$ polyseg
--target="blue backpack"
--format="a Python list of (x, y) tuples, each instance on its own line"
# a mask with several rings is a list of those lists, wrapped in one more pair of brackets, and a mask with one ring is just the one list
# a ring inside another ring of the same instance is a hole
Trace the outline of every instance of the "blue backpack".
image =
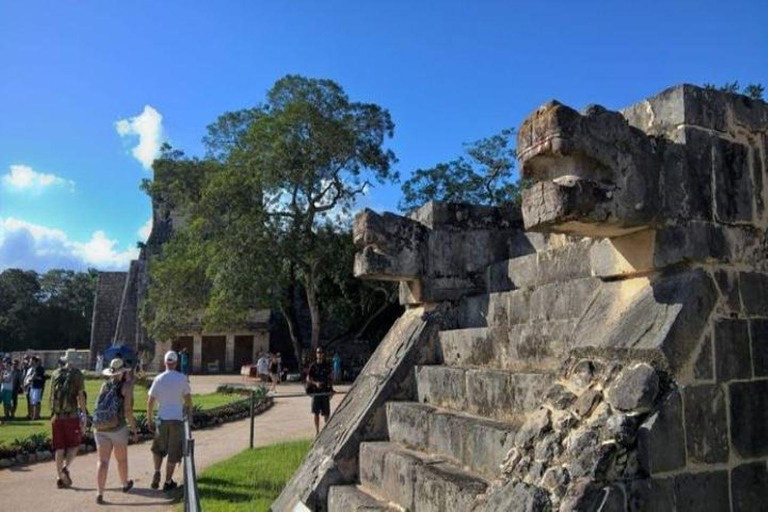
[(121, 382), (116, 383), (110, 380), (103, 385), (96, 400), (92, 422), (94, 429), (104, 431), (116, 428), (120, 423), (120, 419), (121, 407), (123, 399)]

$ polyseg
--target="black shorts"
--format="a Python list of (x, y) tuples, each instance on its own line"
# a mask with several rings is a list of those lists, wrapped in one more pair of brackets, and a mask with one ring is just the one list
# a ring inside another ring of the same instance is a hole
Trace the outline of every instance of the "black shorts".
[(311, 411), (313, 415), (319, 415), (321, 414), (326, 417), (330, 415), (330, 396), (326, 395), (321, 396), (313, 396), (312, 399)]

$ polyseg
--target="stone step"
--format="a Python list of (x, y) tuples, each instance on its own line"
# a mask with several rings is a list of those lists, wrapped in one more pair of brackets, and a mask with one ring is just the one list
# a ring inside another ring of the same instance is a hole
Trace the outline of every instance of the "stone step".
[(595, 295), (602, 281), (594, 277), (583, 277), (564, 282), (549, 283), (530, 288), (522, 288), (510, 291), (490, 293), (466, 297), (461, 300), (459, 311), (459, 326), (463, 328), (488, 327), (509, 327), (519, 324), (556, 320), (577, 319), (583, 314)]
[(368, 494), (354, 485), (345, 485), (343, 486), (330, 486), (328, 496), (328, 504), (327, 508), (328, 512), (395, 512), (400, 510), (387, 502), (379, 500)]
[(549, 373), (523, 373), (485, 368), (452, 367), (439, 365), (416, 366), (417, 393), (419, 402), (446, 409), (464, 412), (492, 419), (515, 421), (520, 413), (532, 410), (539, 406), (545, 392), (553, 381), (553, 376)]
[(567, 355), (571, 347), (571, 339), (577, 320), (576, 319), (548, 321), (514, 325), (510, 327), (476, 328), (449, 330), (440, 332), (438, 346), (440, 360), (447, 366), (483, 367), (515, 371), (549, 371), (557, 369)]
[(538, 252), (499, 262), (489, 265), (486, 270), (485, 277), (486, 291), (491, 292), (499, 292), (525, 288), (530, 288), (553, 282), (562, 282), (594, 275), (592, 262), (590, 256), (590, 249), (594, 242), (588, 239), (563, 246)]
[(390, 441), (397, 442), (408, 448), (447, 458), (452, 462), (470, 469), (474, 473), (490, 479), (498, 478), (500, 474), (500, 466), (509, 450), (512, 448), (516, 432), (521, 421), (511, 422), (502, 422), (480, 417), (436, 408), (428, 405), (411, 402), (388, 402), (387, 407), (387, 422)]
[(397, 443), (389, 442), (367, 442), (360, 445), (360, 474), (361, 488), (366, 492), (383, 500), (391, 502), (411, 512), (441, 512), (449, 510), (459, 512), (472, 510), (474, 499), (485, 491), (488, 485), (484, 479), (473, 475), (442, 458), (407, 449)]

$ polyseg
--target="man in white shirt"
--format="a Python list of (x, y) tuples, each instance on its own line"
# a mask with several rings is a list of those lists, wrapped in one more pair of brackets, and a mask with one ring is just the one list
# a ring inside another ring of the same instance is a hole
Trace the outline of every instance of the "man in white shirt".
[[(182, 458), (184, 434), (183, 420), (185, 407), (191, 423), (192, 409), (191, 392), (189, 382), (186, 376), (176, 370), (178, 363), (178, 354), (174, 351), (170, 351), (165, 354), (164, 359), (166, 370), (155, 378), (148, 392), (147, 417), (150, 430), (154, 432), (154, 438), (151, 450), (153, 454), (155, 472), (151, 485), (152, 489), (158, 489), (161, 476), (160, 472), (163, 458), (168, 457), (166, 467), (165, 482), (163, 486), (163, 491), (170, 491), (176, 488), (177, 484), (172, 479), (175, 468)], [(158, 401), (157, 429), (152, 419), (153, 411)]]
[(261, 358), (257, 362), (257, 371), (259, 378), (263, 381), (269, 381), (269, 353), (263, 354)]

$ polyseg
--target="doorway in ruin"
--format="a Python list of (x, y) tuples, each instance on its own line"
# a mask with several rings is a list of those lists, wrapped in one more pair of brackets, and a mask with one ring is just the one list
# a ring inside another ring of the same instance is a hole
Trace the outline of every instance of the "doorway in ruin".
[(223, 372), (225, 368), (226, 348), (226, 336), (202, 336), (202, 356), (201, 360), (202, 364), (202, 373), (219, 373)]
[(242, 335), (240, 336), (235, 336), (234, 355), (234, 371), (239, 372), (241, 367), (244, 365), (253, 363), (253, 335)]

